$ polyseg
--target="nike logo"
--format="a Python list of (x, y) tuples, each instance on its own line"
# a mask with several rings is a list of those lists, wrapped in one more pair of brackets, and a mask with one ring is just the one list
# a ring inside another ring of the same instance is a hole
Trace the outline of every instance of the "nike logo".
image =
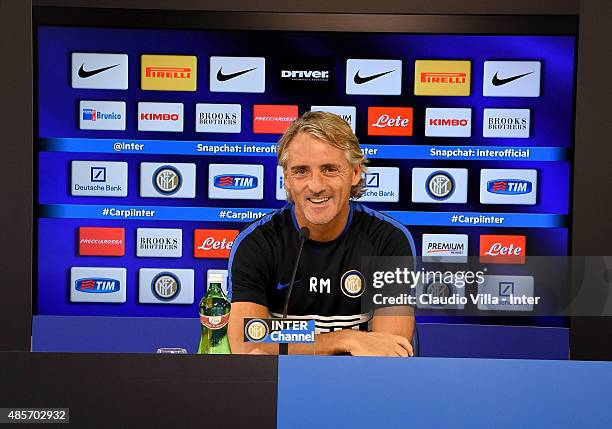
[(514, 76), (508, 78), (500, 79), (498, 77), (498, 72), (496, 72), (492, 79), (492, 84), (495, 86), (501, 86), (508, 83), (528, 75), (533, 73), (534, 72), (530, 72)]
[(88, 71), (84, 70), (84, 64), (82, 64), (78, 71), (78, 76), (82, 78), (87, 78), (103, 72), (118, 66), (119, 64), (101, 68)]
[(253, 68), (233, 73), (227, 74), (223, 74), (222, 71), (222, 66), (218, 71), (218, 72), (216, 76), (217, 80), (221, 82), (229, 80), (239, 76), (247, 73), (256, 69), (257, 68)]
[(358, 84), (362, 84), (378, 78), (390, 73), (394, 72), (396, 70), (392, 70), (372, 75), (364, 77), (360, 76), (359, 73), (360, 71), (358, 70), (354, 77), (354, 83)]
[[(289, 287), (289, 282), (285, 283), (280, 283), (280, 281), (277, 285), (277, 290), (281, 290), (285, 289)], [(297, 280), (294, 282), (294, 286), (298, 284), (301, 280)]]

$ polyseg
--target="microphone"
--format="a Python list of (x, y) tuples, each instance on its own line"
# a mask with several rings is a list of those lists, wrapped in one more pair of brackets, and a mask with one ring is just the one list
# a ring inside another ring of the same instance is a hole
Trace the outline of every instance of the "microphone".
[(287, 318), (288, 308), (290, 298), (294, 284), (297, 271), (300, 260), (303, 247), (305, 241), (309, 239), (310, 232), (307, 227), (302, 227), (299, 232), (300, 240), (298, 252), (293, 269), (291, 278), (288, 289), (287, 295), (285, 299), (283, 314), (283, 319)]

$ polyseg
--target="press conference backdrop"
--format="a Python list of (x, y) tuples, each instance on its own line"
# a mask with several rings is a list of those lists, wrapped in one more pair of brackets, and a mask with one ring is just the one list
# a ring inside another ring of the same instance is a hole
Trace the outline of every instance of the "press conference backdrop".
[[(38, 174), (36, 248), (35, 316), (93, 316), (129, 318), (195, 318), (209, 272), (226, 272), (232, 241), (245, 224), (285, 204), (282, 174), (276, 163), (275, 143), (290, 121), (308, 110), (330, 111), (345, 118), (359, 138), (370, 161), (365, 194), (360, 201), (399, 220), (411, 230), (419, 256), (435, 246), (452, 247), (454, 257), (483, 256), (495, 246), (520, 248), (520, 255), (569, 255), (573, 129), (575, 37), (569, 28), (566, 35), (471, 35), (347, 32), (98, 28), (39, 25), (36, 31), (36, 170)], [(423, 321), (565, 326), (566, 319), (528, 317), (516, 318), (419, 318)], [(516, 262), (499, 255), (486, 260), (490, 272), (503, 277), (504, 282), (521, 282)]]

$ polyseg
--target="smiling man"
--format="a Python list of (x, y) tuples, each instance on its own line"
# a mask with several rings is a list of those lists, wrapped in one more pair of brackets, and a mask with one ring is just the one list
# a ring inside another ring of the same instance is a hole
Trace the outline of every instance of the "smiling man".
[(310, 238), (305, 242), (288, 308), (288, 318), (315, 319), (316, 340), (314, 345), (291, 344), (288, 352), (294, 354), (337, 354), (399, 356), (412, 356), (411, 340), (414, 327), (414, 318), (410, 307), (388, 307), (375, 309), (361, 298), (368, 285), (362, 266), (362, 257), (414, 256), (414, 244), (409, 232), (399, 223), (354, 201), (362, 195), (366, 160), (359, 146), (359, 142), (347, 122), (334, 114), (323, 112), (308, 112), (292, 123), (280, 140), (278, 146), (278, 161), (283, 170), (288, 202), (286, 206), (248, 225), (234, 241), (229, 263), (229, 286), (232, 291), (232, 305), (229, 324), (229, 337), (233, 353), (279, 353), (277, 344), (243, 343), (244, 318), (281, 317), (294, 264), (298, 253), (301, 228), (308, 227)]

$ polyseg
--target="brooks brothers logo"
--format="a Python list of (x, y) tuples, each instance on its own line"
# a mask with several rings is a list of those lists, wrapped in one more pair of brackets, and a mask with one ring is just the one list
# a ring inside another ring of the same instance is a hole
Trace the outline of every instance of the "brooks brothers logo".
[(182, 229), (150, 228), (137, 228), (137, 257), (182, 257)]
[(154, 188), (161, 194), (171, 195), (177, 192), (180, 188), (182, 184), (182, 177), (180, 171), (176, 168), (168, 164), (157, 169), (152, 176)]
[(364, 293), (366, 285), (364, 276), (360, 272), (356, 270), (349, 270), (343, 274), (340, 282), (342, 292), (347, 296), (351, 298), (358, 298)]
[(113, 68), (118, 66), (120, 64), (117, 64), (105, 67), (89, 70), (86, 71), (84, 68), (85, 64), (82, 64), (79, 69), (78, 72), (78, 76), (82, 78), (88, 78), (92, 76), (94, 76), (105, 71)]
[(185, 91), (195, 91), (197, 82), (197, 57), (193, 56), (163, 55), (141, 55), (141, 90), (148, 90)]
[(426, 179), (426, 190), (429, 196), (437, 200), (444, 200), (449, 198), (453, 193), (455, 189), (455, 184), (453, 176), (444, 171), (435, 171)]
[(530, 130), (530, 109), (484, 109), (483, 128), (483, 137), (519, 138), (528, 138)]
[(196, 106), (196, 132), (225, 133), (240, 133), (241, 129), (241, 104), (212, 104), (198, 103)]
[(181, 286), (179, 278), (171, 272), (162, 272), (157, 275), (153, 280), (151, 286), (153, 292), (155, 296), (161, 300), (168, 301), (174, 299), (180, 292)]

